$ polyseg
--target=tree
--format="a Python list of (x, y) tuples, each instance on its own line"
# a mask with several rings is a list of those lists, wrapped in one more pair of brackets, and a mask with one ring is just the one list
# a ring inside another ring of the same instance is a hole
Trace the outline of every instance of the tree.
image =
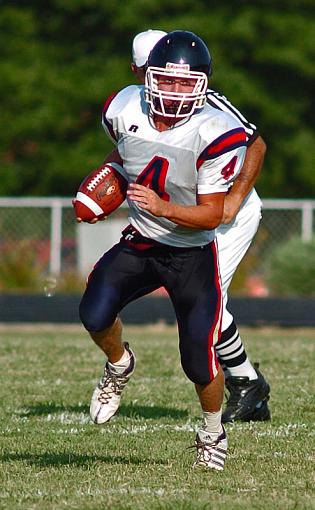
[(214, 72), (211, 84), (225, 94), (253, 122), (257, 124), (268, 145), (268, 156), (257, 187), (263, 197), (312, 197), (315, 181), (313, 148), (315, 133), (313, 112), (314, 106), (314, 59), (315, 37), (312, 23), (313, 7), (309, 0), (279, 2), (275, 4), (268, 0), (249, 3), (241, 0), (231, 3), (226, 0), (216, 1), (195, 0), (192, 8), (189, 0), (129, 0), (126, 4), (111, 0), (50, 0), (46, 2), (15, 0), (14, 5), (5, 5), (0, 12), (0, 42), (4, 55), (0, 62), (1, 79), (0, 84), (2, 122), (0, 126), (0, 163), (1, 172), (0, 195), (73, 195), (83, 177), (99, 164), (105, 154), (113, 148), (100, 127), (102, 103), (111, 92), (134, 81), (129, 68), (132, 37), (139, 31), (151, 28), (192, 30), (202, 37), (210, 48), (214, 62)]

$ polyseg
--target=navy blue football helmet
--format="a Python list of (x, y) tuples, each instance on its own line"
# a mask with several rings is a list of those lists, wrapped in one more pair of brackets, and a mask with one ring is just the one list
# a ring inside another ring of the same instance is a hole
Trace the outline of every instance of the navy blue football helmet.
[[(192, 32), (184, 31), (174, 31), (161, 38), (151, 51), (148, 58), (145, 86), (145, 99), (149, 104), (152, 112), (162, 116), (184, 118), (193, 114), (196, 110), (201, 109), (205, 105), (208, 80), (212, 70), (211, 65), (212, 60), (208, 49), (202, 39)], [(175, 82), (180, 83), (181, 87), (170, 86)]]

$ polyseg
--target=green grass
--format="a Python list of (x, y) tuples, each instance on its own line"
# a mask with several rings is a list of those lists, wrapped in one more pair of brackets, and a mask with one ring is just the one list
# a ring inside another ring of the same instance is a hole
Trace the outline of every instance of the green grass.
[(186, 448), (193, 444), (195, 432), (200, 422), (200, 410), (193, 386), (185, 377), (179, 363), (176, 329), (171, 327), (125, 327), (125, 335), (137, 355), (138, 363), (136, 371), (125, 391), (119, 414), (109, 424), (99, 427), (89, 422), (88, 411), (91, 394), (102, 371), (103, 360), (100, 352), (81, 328), (51, 326), (1, 327), (0, 332), (1, 381), (0, 392), (1, 447), (0, 454), (0, 509), (55, 509), (166, 510), (310, 509), (315, 508), (313, 451), (314, 447), (314, 345), (315, 331), (311, 329), (240, 329), (252, 361), (259, 360), (273, 390), (270, 405), (273, 421), (265, 423), (236, 424), (228, 426), (229, 454), (223, 473), (191, 468), (195, 453)]

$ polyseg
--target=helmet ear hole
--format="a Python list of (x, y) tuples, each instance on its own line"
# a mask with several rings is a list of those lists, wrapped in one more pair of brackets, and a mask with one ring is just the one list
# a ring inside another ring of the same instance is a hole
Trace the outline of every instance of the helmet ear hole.
[[(167, 117), (173, 117), (184, 118), (190, 116), (198, 109), (202, 109), (206, 101), (206, 92), (208, 84), (208, 77), (211, 71), (211, 56), (205, 44), (198, 36), (191, 32), (181, 31), (174, 31), (161, 38), (149, 54), (145, 85), (145, 99), (149, 104), (152, 112)], [(174, 83), (183, 85), (175, 88)]]

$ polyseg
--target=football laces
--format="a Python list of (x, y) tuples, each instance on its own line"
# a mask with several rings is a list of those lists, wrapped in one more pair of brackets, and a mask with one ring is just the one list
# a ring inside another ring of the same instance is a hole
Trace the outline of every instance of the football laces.
[(93, 178), (87, 186), (87, 188), (90, 192), (94, 191), (94, 190), (96, 187), (102, 180), (105, 176), (111, 173), (111, 172), (110, 168), (106, 166)]

